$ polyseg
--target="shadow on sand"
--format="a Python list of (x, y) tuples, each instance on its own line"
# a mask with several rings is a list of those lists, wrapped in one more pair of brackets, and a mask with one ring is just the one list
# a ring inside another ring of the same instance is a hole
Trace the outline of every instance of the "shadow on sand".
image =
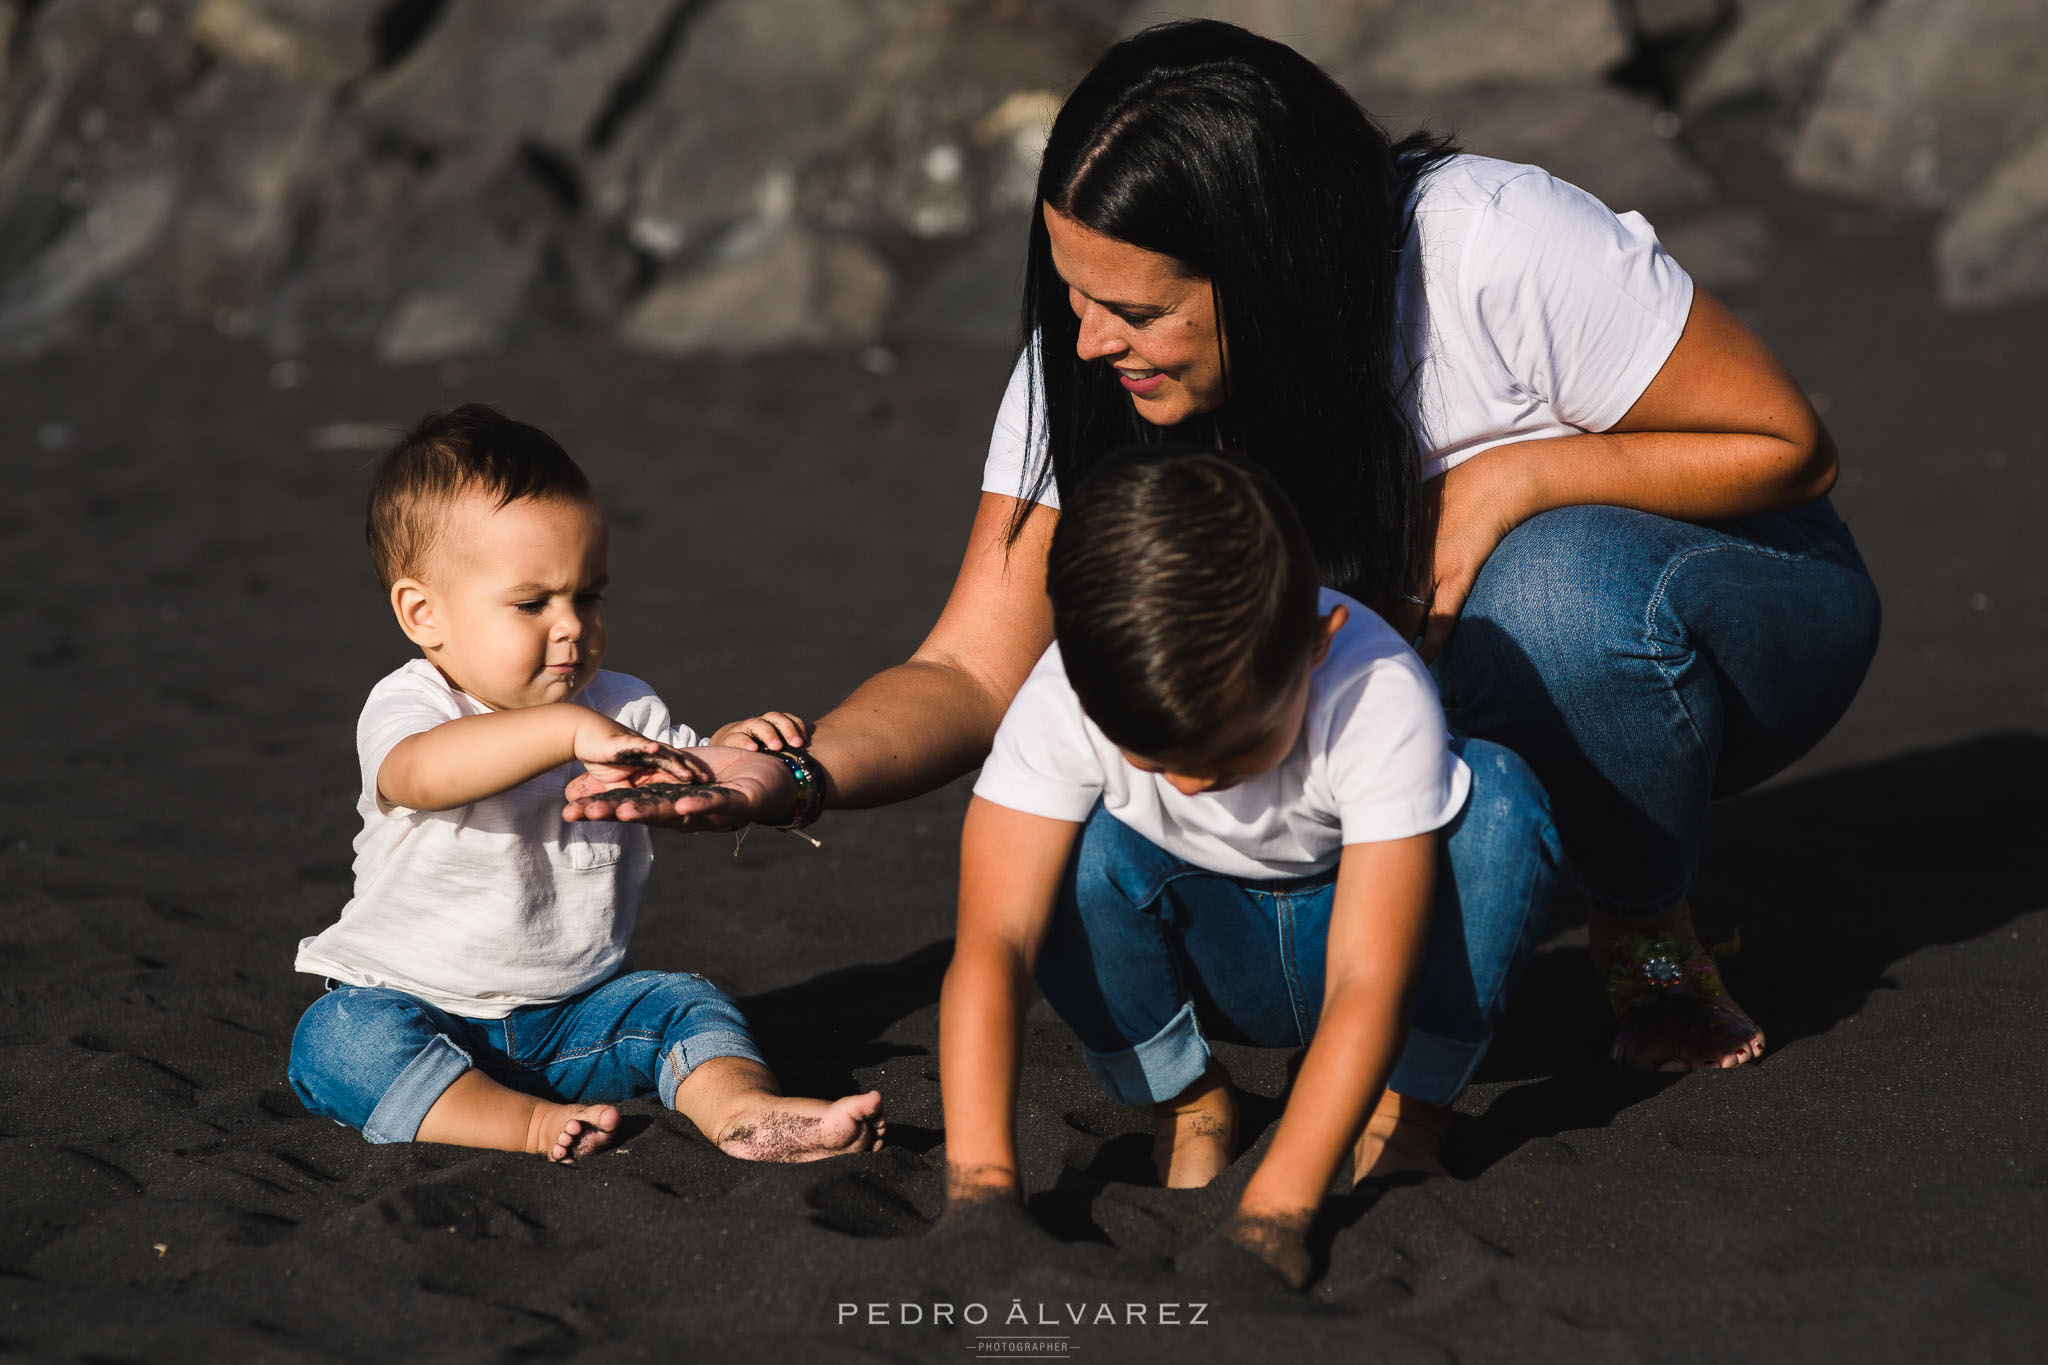
[[(1710, 939), (1741, 930), (1742, 950), (1728, 968), (1735, 994), (1763, 1026), (1774, 1050), (1826, 1032), (1858, 1011), (1874, 992), (1893, 988), (1892, 965), (1923, 948), (1978, 939), (2048, 902), (2048, 789), (2041, 776), (2048, 761), (2048, 736), (2005, 732), (1747, 792), (1710, 808), (1703, 863), (1693, 894), (1698, 923)], [(1451, 1155), (1454, 1168), (1472, 1174), (1534, 1137), (1604, 1125), (1625, 1107), (1672, 1084), (1677, 1077), (1623, 1073), (1605, 1061), (1612, 1025), (1576, 939), (1539, 952), (1517, 989), (1506, 1025), (1477, 1078), (1481, 1082), (1533, 1080), (1498, 1097), (1477, 1124), (1465, 1125)], [(1552, 929), (1584, 923), (1582, 908), (1561, 903)]]

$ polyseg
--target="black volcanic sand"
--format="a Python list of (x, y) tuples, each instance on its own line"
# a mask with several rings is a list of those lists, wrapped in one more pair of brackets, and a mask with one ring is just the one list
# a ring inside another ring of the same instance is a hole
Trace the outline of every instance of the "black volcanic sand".
[[(1276, 1103), (1251, 1114), (1259, 1146), (1211, 1191), (1166, 1193), (1147, 1178), (1145, 1121), (1097, 1093), (1065, 1028), (1034, 1011), (1020, 1120), (1031, 1221), (993, 1210), (938, 1228), (944, 1152), (934, 1050), (964, 784), (884, 812), (828, 816), (822, 852), (782, 836), (665, 838), (637, 940), (638, 965), (703, 971), (740, 995), (788, 1086), (821, 1096), (880, 1086), (890, 1107), (886, 1151), (793, 1168), (737, 1163), (652, 1102), (631, 1104), (621, 1149), (573, 1168), (449, 1147), (374, 1147), (299, 1108), (283, 1078), (293, 1023), (319, 985), (290, 971), (296, 940), (328, 923), (349, 893), (354, 718), (370, 683), (407, 657), (364, 564), (358, 520), (368, 454), (314, 449), (310, 429), (484, 398), (551, 429), (584, 461), (614, 513), (611, 664), (655, 680), (678, 714), (703, 728), (770, 705), (814, 714), (914, 646), (948, 590), (1007, 356), (949, 347), (910, 348), (886, 377), (835, 354), (677, 366), (556, 337), (457, 370), (393, 369), (316, 353), (305, 387), (273, 392), (259, 353), (201, 336), (0, 370), (7, 464), (0, 608), (13, 649), (0, 832), (0, 1354), (103, 1361), (613, 1358), (957, 1360), (982, 1337), (1039, 1338), (1090, 1359), (1485, 1361), (2038, 1359), (2048, 1332), (2048, 1012), (2038, 983), (2048, 975), (2048, 586), (2040, 553), (2048, 439), (2039, 411), (2048, 307), (1961, 318), (1937, 311), (1923, 263), (1929, 224), (1784, 195), (1741, 147), (1721, 156), (1735, 197), (1767, 211), (1778, 243), (1765, 279), (1725, 291), (1824, 400), (1847, 461), (1838, 497), (1885, 591), (1887, 642), (1857, 708), (1821, 749), (1768, 789), (1717, 807), (1698, 902), (1709, 929), (1743, 931), (1732, 980), (1772, 1039), (1762, 1065), (1679, 1078), (1617, 1074), (1573, 907), (1563, 906), (1452, 1138), (1453, 1180), (1367, 1190), (1333, 1201), (1316, 1239), (1322, 1274), (1306, 1296), (1173, 1266), (1220, 1218), (1270, 1135)], [(1229, 1052), (1242, 1083), (1270, 1101), (1287, 1084), (1288, 1056)]]

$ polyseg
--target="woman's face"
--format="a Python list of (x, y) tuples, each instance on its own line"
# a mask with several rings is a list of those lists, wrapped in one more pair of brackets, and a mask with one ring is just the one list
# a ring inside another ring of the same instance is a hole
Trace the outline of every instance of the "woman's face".
[(1175, 259), (1104, 235), (1046, 205), (1043, 209), (1055, 269), (1068, 288), (1069, 301), (1080, 323), (1076, 352), (1084, 361), (1100, 361), (1114, 368), (1141, 418), (1165, 427), (1217, 408), (1225, 400), (1224, 343), (1219, 332), (1210, 280), (1186, 273)]

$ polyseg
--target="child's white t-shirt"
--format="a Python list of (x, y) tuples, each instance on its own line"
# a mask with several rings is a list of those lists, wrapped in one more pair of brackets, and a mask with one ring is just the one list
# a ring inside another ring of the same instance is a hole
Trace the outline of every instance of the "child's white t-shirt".
[[(432, 664), (416, 658), (375, 685), (357, 724), (363, 829), (355, 841), (355, 894), (332, 927), (301, 942), (295, 969), (362, 986), (396, 988), (462, 1017), (499, 1018), (522, 1006), (556, 1002), (605, 982), (622, 966), (653, 857), (646, 828), (611, 821), (565, 822), (563, 788), (582, 768), (571, 762), (482, 801), (438, 812), (392, 806), (378, 795), (377, 776), (391, 749), (408, 736), (491, 709), (453, 686)], [(664, 703), (645, 683), (624, 674), (599, 671), (575, 701), (644, 735), (682, 749), (701, 743), (694, 730), (673, 722)]]
[[(1684, 329), (1694, 294), (1691, 278), (1661, 247), (1650, 224), (1636, 211), (1617, 215), (1591, 195), (1535, 167), (1462, 154), (1426, 173), (1413, 200), (1413, 220), (1397, 283), (1398, 376), (1414, 378), (1405, 391), (1406, 413), (1419, 439), (1422, 478), (1433, 477), (1496, 445), (1609, 429), (1626, 414), (1661, 369)], [(1018, 497), (1030, 487), (1047, 449), (1043, 414), (1033, 430), (1030, 370), (1020, 355), (997, 413), (981, 485), (984, 491)], [(1037, 500), (1057, 507), (1057, 492), (1049, 482)]]
[(1418, 658), (1392, 629), (1359, 602), (1324, 588), (1318, 609), (1325, 614), (1341, 604), (1351, 612), (1323, 661), (1313, 669), (1304, 725), (1295, 746), (1277, 767), (1221, 791), (1186, 796), (1160, 775), (1135, 768), (1086, 716), (1068, 680), (1057, 644), (1040, 659), (1007, 711), (973, 791), (978, 796), (1011, 809), (1064, 821), (1084, 821), (1099, 798), (1108, 813), (1155, 844), (1196, 866), (1243, 880), (1274, 880), (1311, 876), (1335, 865), (1344, 845), (1404, 838), (1439, 828), (1458, 815), (1470, 790), (1470, 770), (1451, 752), (1437, 689)]

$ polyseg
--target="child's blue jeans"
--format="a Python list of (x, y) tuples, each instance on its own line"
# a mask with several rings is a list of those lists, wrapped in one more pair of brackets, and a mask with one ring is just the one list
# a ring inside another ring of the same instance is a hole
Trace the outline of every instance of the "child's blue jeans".
[(672, 1108), (677, 1086), (698, 1064), (720, 1056), (763, 1062), (736, 1004), (716, 986), (693, 974), (644, 971), (625, 974), (564, 1002), (518, 1008), (502, 1019), (455, 1016), (400, 990), (337, 984), (308, 1008), (295, 1031), (289, 1070), (291, 1087), (309, 1110), (357, 1129), (372, 1143), (411, 1142), (428, 1111), (449, 1085), (473, 1066), (515, 1090), (565, 1102), (617, 1102), (652, 1092)]
[[(1337, 871), (1294, 881), (1244, 881), (1195, 867), (1137, 834), (1098, 806), (1085, 824), (1035, 970), (1042, 993), (1080, 1038), (1089, 1070), (1113, 1098), (1134, 1105), (1177, 1097), (1204, 1073), (1209, 1059), (1207, 1037), (1262, 1046), (1299, 1046), (1312, 1039), (1323, 1001), (1327, 939)], [(1439, 833), (1437, 886), (1424, 959), (1410, 994), (1410, 1028), (1388, 1087), (1403, 1095), (1446, 1106), (1462, 1092), (1490, 1040), (1509, 989), (1541, 934), (1560, 855), (1546, 797), (1527, 766), (1510, 751), (1483, 741), (1453, 741), (1474, 777), (1465, 809)]]

